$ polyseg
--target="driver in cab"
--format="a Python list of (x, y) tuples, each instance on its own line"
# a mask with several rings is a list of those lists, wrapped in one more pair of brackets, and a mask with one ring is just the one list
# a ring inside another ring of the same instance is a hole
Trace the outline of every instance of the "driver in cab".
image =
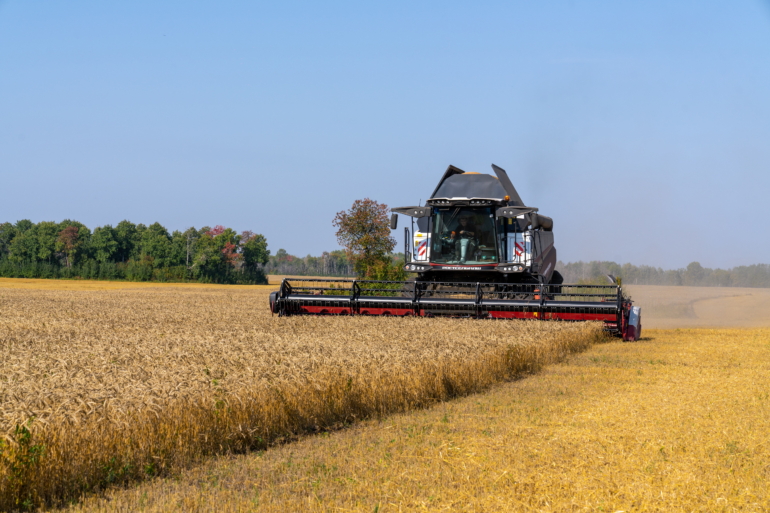
[(454, 240), (455, 250), (455, 258), (462, 264), (466, 262), (467, 256), (475, 251), (477, 228), (467, 216), (463, 216), (458, 219), (458, 224), (451, 234), (451, 239)]

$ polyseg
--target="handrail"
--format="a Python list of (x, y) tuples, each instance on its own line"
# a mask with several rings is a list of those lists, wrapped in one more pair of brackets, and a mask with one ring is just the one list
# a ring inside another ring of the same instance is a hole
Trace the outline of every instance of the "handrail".
[[(446, 299), (462, 297), (472, 299), (477, 306), (486, 300), (503, 301), (535, 301), (542, 308), (549, 302), (567, 303), (573, 300), (595, 298), (595, 302), (620, 304), (624, 301), (620, 286), (568, 285), (560, 285), (561, 292), (551, 292), (548, 285), (540, 286), (536, 284), (511, 284), (502, 290), (489, 290), (501, 284), (477, 282), (429, 282), (384, 280), (304, 279), (294, 280), (294, 286), (289, 278), (284, 278), (281, 284), (279, 298), (284, 299), (294, 295), (315, 295), (321, 298), (339, 297), (345, 295), (352, 301), (376, 297), (399, 297), (394, 294), (410, 291), (406, 297), (416, 304), (425, 296)], [(591, 290), (596, 288), (609, 289), (606, 293), (599, 293)], [(350, 286), (342, 288), (334, 287), (343, 283)]]
[(410, 231), (408, 227), (404, 227), (405, 231), (405, 237), (404, 241), (405, 245), (404, 247), (405, 263), (412, 263), (412, 257), (410, 243), (411, 242)]
[[(362, 280), (354, 278), (347, 279), (345, 278), (300, 278), (284, 278), (283, 281), (306, 282), (315, 282), (348, 283), (352, 282), (363, 283), (397, 283), (404, 284), (412, 281), (386, 280)], [(512, 287), (541, 287), (536, 283), (496, 283), (452, 281), (450, 282), (420, 282), (427, 284), (464, 286), (474, 287), (479, 283), (483, 286), (491, 286), (504, 285)], [(570, 284), (547, 284), (546, 287), (552, 287), (594, 289), (614, 289), (616, 292), (620, 287), (616, 285)]]

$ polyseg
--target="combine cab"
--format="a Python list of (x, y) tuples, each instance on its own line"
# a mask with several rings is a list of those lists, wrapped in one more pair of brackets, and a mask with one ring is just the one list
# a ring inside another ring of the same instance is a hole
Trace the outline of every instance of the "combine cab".
[(411, 218), (411, 228), (405, 228), (405, 271), (415, 274), (412, 280), (401, 282), (354, 280), (284, 280), (279, 291), (271, 293), (270, 310), (281, 315), (309, 314), (423, 316), (582, 321), (603, 321), (607, 330), (628, 340), (637, 340), (641, 333), (640, 308), (633, 306), (619, 285), (566, 285), (557, 270), (552, 219), (539, 214), (537, 208), (525, 206), (504, 170), (493, 165), (495, 176), (465, 172), (453, 166), (448, 168), (426, 205), (392, 209), (391, 228), (397, 228), (398, 213)]

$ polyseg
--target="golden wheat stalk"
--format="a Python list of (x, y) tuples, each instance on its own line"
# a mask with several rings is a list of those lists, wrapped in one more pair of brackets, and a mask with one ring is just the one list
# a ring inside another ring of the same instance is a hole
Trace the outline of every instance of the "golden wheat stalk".
[(364, 418), (427, 406), (453, 397), (481, 391), (493, 384), (532, 372), (602, 338), (600, 325), (441, 319), (351, 318), (272, 318), (266, 308), (268, 291), (170, 288), (111, 291), (39, 291), (0, 289), (0, 420), (0, 509), (55, 503), (87, 491), (184, 467), (206, 455), (262, 448), (300, 434), (333, 428)]

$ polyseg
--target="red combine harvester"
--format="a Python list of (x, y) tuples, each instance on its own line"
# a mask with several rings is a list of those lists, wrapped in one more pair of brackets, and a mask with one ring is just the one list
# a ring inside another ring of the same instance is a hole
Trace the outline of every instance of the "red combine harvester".
[(465, 172), (450, 165), (425, 206), (392, 208), (391, 228), (397, 228), (398, 214), (411, 217), (411, 228), (405, 228), (405, 270), (416, 276), (410, 281), (388, 281), (325, 279), (284, 279), (279, 290), (270, 294), (270, 310), (280, 315), (334, 315), (449, 316), (454, 317), (580, 321), (603, 321), (606, 330), (629, 341), (638, 340), (641, 334), (641, 309), (625, 296), (620, 285), (566, 285), (557, 269), (552, 219), (538, 213), (538, 208), (525, 206), (504, 169), (492, 165), (496, 176)]

